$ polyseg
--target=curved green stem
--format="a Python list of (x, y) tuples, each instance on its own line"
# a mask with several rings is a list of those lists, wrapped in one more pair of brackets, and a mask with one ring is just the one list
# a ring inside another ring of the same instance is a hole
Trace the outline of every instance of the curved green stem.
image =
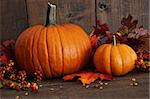
[(45, 26), (56, 24), (56, 5), (54, 5), (49, 2), (48, 3), (47, 14), (46, 18), (46, 22)]
[(113, 35), (112, 40), (113, 45), (116, 46), (117, 42), (116, 44), (116, 37), (117, 36)]

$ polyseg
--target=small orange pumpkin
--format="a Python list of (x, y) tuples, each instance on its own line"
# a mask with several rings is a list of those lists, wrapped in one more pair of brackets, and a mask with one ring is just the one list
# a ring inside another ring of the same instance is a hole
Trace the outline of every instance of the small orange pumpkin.
[[(80, 70), (86, 63), (89, 57), (89, 55), (91, 48), (90, 40), (89, 40), (88, 36), (84, 30), (78, 26), (73, 24), (53, 25), (49, 25), (48, 26), (49, 22), (47, 17), (46, 26), (40, 25), (36, 25), (27, 29), (22, 33), (21, 34), (17, 40), (15, 47), (15, 52), (17, 61), (21, 69), (25, 69), (28, 73), (32, 73), (37, 71), (41, 71), (41, 74), (42, 72), (44, 78), (58, 77), (62, 75), (72, 73)], [(49, 3), (48, 10), (48, 14), (49, 16), (50, 9), (51, 7)]]
[(118, 76), (121, 75), (123, 75), (129, 72), (134, 69), (135, 60), (137, 59), (137, 56), (133, 49), (127, 45), (123, 44), (116, 44), (116, 39), (114, 34), (113, 36), (113, 44), (105, 44), (99, 47), (96, 51), (94, 55), (94, 64), (97, 70), (103, 73), (105, 73)]

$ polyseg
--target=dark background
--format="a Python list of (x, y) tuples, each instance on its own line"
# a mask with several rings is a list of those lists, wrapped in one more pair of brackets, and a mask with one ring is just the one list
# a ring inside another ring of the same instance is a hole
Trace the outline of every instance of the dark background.
[[(108, 24), (110, 28), (113, 32), (117, 31), (118, 27), (120, 24), (121, 18), (128, 15), (129, 14), (133, 15), (134, 19), (138, 19), (139, 21), (139, 25), (143, 25), (146, 28), (148, 28), (149, 22), (149, 0), (50, 0), (53, 3), (57, 5), (57, 23), (59, 24), (67, 22), (72, 22), (81, 26), (89, 33), (92, 31), (92, 27), (95, 23), (95, 18), (100, 19), (102, 23), (108, 23)], [(1, 40), (13, 39), (17, 38), (20, 33), (25, 29), (30, 26), (37, 24), (45, 24), (46, 15), (47, 7), (47, 2), (48, 0), (0, 0), (0, 20), (1, 18), (0, 27), (0, 33)], [(104, 4), (106, 5), (106, 9), (102, 10), (99, 6), (99, 2), (100, 4)], [(95, 9), (96, 7), (97, 12), (96, 14)]]

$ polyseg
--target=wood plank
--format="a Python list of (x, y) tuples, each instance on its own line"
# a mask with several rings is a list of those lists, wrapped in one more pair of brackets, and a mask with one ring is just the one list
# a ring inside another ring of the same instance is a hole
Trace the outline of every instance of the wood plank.
[(96, 24), (95, 23), (95, 1), (93, 0), (58, 0), (58, 20), (60, 24), (63, 23), (69, 22), (77, 24), (81, 26), (88, 32), (90, 32), (92, 28), (92, 25)]
[[(90, 32), (92, 28), (91, 28), (95, 21), (94, 12), (95, 5), (94, 4), (94, 0), (51, 0), (51, 2), (57, 5), (57, 23), (59, 24), (68, 23), (66, 22), (71, 22), (77, 24), (81, 26), (88, 32)], [(37, 24), (45, 24), (46, 15), (47, 7), (47, 1), (49, 0), (27, 0), (28, 14), (29, 22), (30, 26)]]
[[(114, 79), (112, 81), (108, 82), (109, 84), (108, 86), (104, 86), (104, 89), (100, 90), (99, 88), (95, 88), (93, 87), (94, 83), (90, 85), (91, 86), (87, 89), (82, 86), (81, 82), (77, 81), (71, 82), (65, 82), (61, 79), (55, 79), (51, 80), (43, 81), (43, 86), (38, 92), (34, 93), (29, 92), (29, 96), (25, 96), (23, 91), (19, 92), (12, 90), (6, 89), (2, 89), (0, 90), (1, 96), (2, 99), (14, 99), (18, 94), (21, 98), (22, 99), (34, 99), (32, 98), (39, 99), (149, 99), (149, 73), (136, 72), (132, 72), (125, 76), (119, 77), (114, 77)], [(130, 86), (131, 80), (132, 77), (136, 78), (139, 84), (138, 86)], [(53, 92), (52, 90), (51, 92), (50, 88), (54, 88)], [(62, 86), (62, 88), (59, 87)]]
[(26, 10), (25, 0), (1, 0), (0, 3), (1, 13), (0, 17), (1, 21), (0, 26), (1, 31), (0, 29), (1, 36), (0, 34), (1, 38), (0, 39), (2, 41), (9, 39), (16, 39), (17, 37), (20, 33), (21, 32), (26, 28), (28, 27), (27, 17)]
[(43, 24), (44, 26), (46, 18), (47, 4), (48, 0), (26, 0), (27, 5), (28, 19), (29, 25), (31, 26), (39, 24)]
[[(126, 14), (131, 13), (131, 16), (132, 14), (135, 19), (138, 19), (139, 23), (139, 25), (143, 25), (144, 27), (148, 29), (149, 22), (148, 24), (149, 16), (149, 11), (148, 13), (149, 9), (149, 0), (128, 0), (128, 3), (122, 7), (125, 7), (121, 9), (126, 9), (124, 8), (129, 7), (129, 11), (123, 11), (125, 10), (121, 11), (124, 12), (124, 15), (128, 15)], [(123, 3), (125, 3), (124, 1)]]
[[(49, 0), (26, 0), (27, 1), (28, 21), (27, 19), (26, 7), (25, 0), (5, 0), (1, 0), (0, 6), (2, 10), (0, 10), (1, 12), (1, 17), (0, 15), (1, 20), (0, 29), (1, 36), (1, 40), (4, 40), (16, 38), (22, 30), (23, 31), (27, 26), (28, 28), (28, 23), (29, 21), (30, 26), (37, 24), (45, 24), (46, 15), (47, 7), (47, 1)], [(150, 27), (149, 22), (150, 22), (149, 17), (149, 5), (148, 0), (101, 0), (97, 0), (97, 6), (100, 1), (105, 1), (109, 4), (108, 9), (104, 11), (100, 11), (99, 7), (97, 7), (97, 16), (100, 20), (101, 18), (102, 23), (107, 22), (109, 25), (112, 31), (115, 32), (120, 24), (120, 21), (123, 16), (127, 16), (129, 13), (133, 15), (135, 19), (139, 19), (139, 25), (143, 25), (146, 28)], [(95, 1), (93, 0), (51, 0), (51, 2), (57, 4), (58, 9), (57, 10), (57, 23), (60, 24), (67, 22), (72, 22), (81, 26), (88, 32), (90, 32), (92, 28), (92, 25), (96, 24), (95, 23), (95, 10), (94, 12), (95, 6)]]
[[(133, 15), (134, 19), (138, 19), (139, 21), (139, 25), (143, 25), (146, 28), (150, 27), (149, 26), (149, 9), (148, 11), (149, 7), (149, 3), (148, 1), (150, 0), (97, 0), (97, 16), (102, 22), (103, 23), (107, 22), (110, 28), (113, 32), (116, 32), (119, 26), (120, 26), (120, 22), (122, 18), (123, 17), (128, 15), (129, 14)], [(107, 8), (109, 8), (102, 11), (100, 9), (98, 6), (99, 2), (104, 2), (108, 5)]]

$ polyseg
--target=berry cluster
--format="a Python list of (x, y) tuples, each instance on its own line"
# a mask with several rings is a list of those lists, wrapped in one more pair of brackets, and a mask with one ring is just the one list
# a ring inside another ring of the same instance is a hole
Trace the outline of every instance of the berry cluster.
[(21, 70), (16, 70), (14, 64), (15, 63), (11, 60), (9, 60), (7, 64), (5, 64), (0, 61), (0, 83), (1, 83), (3, 87), (7, 87), (13, 89), (15, 89), (19, 91), (20, 90), (28, 90), (30, 89), (31, 91), (35, 91), (39, 89), (39, 83), (42, 79), (42, 74), (38, 71), (34, 73), (32, 77), (33, 78), (32, 82), (29, 78), (30, 74), (28, 76), (26, 72), (27, 71)]
[(8, 87), (12, 89), (15, 89), (19, 91), (22, 90), (27, 90), (31, 89), (32, 92), (38, 90), (39, 89), (39, 85), (37, 83), (31, 82), (26, 82), (26, 81), (19, 83), (9, 80), (4, 80), (2, 83), (2, 84), (4, 87)]
[(148, 71), (150, 67), (149, 58), (150, 60), (150, 53), (148, 51), (144, 50), (137, 52), (138, 57), (135, 64), (138, 69), (144, 71)]
[(37, 83), (38, 82), (42, 80), (42, 75), (40, 71), (38, 71), (34, 73), (35, 76), (34, 79)]

